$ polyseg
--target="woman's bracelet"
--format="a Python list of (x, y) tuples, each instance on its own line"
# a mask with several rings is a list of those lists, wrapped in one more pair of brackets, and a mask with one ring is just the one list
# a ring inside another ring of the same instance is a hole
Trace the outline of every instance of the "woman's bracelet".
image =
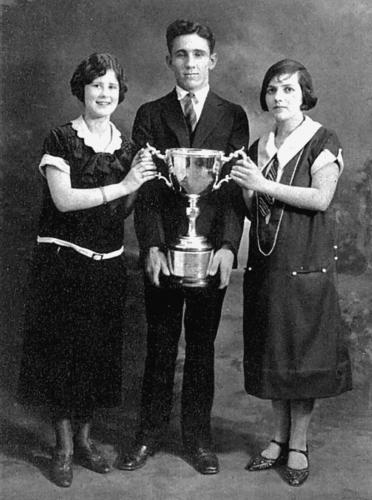
[(104, 188), (105, 187), (99, 187), (100, 190), (102, 195), (103, 201), (103, 205), (106, 205), (108, 202), (108, 200), (105, 193)]

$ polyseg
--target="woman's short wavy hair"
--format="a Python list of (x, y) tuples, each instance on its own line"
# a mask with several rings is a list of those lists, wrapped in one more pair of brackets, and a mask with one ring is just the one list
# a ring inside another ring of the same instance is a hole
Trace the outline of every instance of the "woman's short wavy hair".
[(123, 68), (116, 57), (108, 53), (94, 53), (79, 63), (70, 81), (70, 85), (72, 94), (77, 97), (80, 101), (84, 103), (84, 91), (85, 85), (90, 84), (95, 79), (106, 74), (109, 69), (113, 70), (117, 78), (119, 85), (119, 104), (123, 101), (128, 88), (126, 82), (126, 77)]
[(288, 59), (284, 59), (271, 66), (267, 71), (264, 77), (261, 89), (260, 100), (261, 108), (265, 111), (269, 111), (266, 102), (266, 96), (267, 88), (270, 82), (274, 77), (288, 74), (289, 75), (297, 73), (299, 84), (302, 90), (303, 102), (301, 106), (301, 110), (310, 110), (317, 104), (318, 99), (315, 95), (311, 76), (306, 68), (300, 63), (294, 60)]

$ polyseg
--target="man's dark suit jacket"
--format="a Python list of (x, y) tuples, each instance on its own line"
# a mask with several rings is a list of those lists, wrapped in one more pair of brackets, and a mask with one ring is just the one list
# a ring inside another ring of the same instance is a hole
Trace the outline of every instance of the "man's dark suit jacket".
[[(155, 101), (144, 104), (138, 109), (133, 128), (133, 139), (138, 146), (145, 147), (147, 143), (164, 153), (166, 149), (181, 147), (189, 147), (220, 150), (227, 154), (244, 146), (247, 148), (249, 140), (248, 120), (242, 107), (223, 99), (210, 91), (205, 102), (201, 116), (192, 137), (190, 137), (181, 107), (175, 89), (171, 93)], [(165, 250), (168, 244), (174, 242), (178, 235), (186, 235), (188, 227), (186, 213), (187, 200), (178, 193), (174, 193), (163, 181), (155, 180), (143, 185), (138, 194), (134, 218), (136, 231), (142, 255), (153, 245)], [(223, 184), (219, 190), (203, 196), (199, 200), (200, 214), (196, 222), (197, 234), (206, 236), (216, 249), (226, 246), (237, 254), (243, 226), (244, 214), (244, 204), (242, 200), (241, 191), (236, 184), (231, 181)], [(161, 161), (157, 161), (158, 166), (165, 174), (165, 164)]]

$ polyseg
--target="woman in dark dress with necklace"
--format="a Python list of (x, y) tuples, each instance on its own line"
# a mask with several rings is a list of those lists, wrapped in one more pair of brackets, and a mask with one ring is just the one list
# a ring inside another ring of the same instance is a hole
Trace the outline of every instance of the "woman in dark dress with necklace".
[(21, 367), (19, 389), (22, 399), (33, 404), (47, 404), (52, 408), (56, 435), (56, 445), (51, 464), (51, 475), (54, 482), (61, 487), (71, 486), (72, 478), (72, 457), (99, 474), (109, 472), (109, 465), (91, 441), (89, 435), (93, 412), (96, 408), (117, 406), (121, 400), (121, 363), (124, 321), (123, 315), (126, 274), (123, 258), (123, 222), (130, 210), (134, 200), (134, 194), (142, 184), (156, 177), (155, 167), (149, 154), (142, 150), (135, 154), (134, 146), (124, 138), (110, 120), (110, 116), (124, 97), (127, 89), (123, 69), (113, 55), (95, 53), (80, 63), (70, 81), (72, 93), (84, 104), (83, 114), (78, 118), (51, 131), (46, 139), (39, 169), (44, 178), (43, 201), (36, 247), (31, 272), (31, 294), (26, 312), (24, 350)]
[(248, 393), (264, 399), (271, 399), (275, 418), (275, 429), (273, 439), (265, 449), (246, 466), (249, 471), (265, 470), (281, 463), (285, 464), (283, 478), (292, 486), (300, 486), (309, 476), (307, 432), (316, 399), (334, 396), (351, 389), (351, 377), (349, 357), (343, 345), (341, 320), (336, 285), (337, 245), (334, 238), (334, 222), (332, 203), (338, 180), (343, 168), (341, 148), (336, 134), (302, 113), (316, 105), (311, 78), (305, 67), (298, 62), (286, 59), (275, 64), (268, 70), (264, 78), (260, 97), (262, 109), (274, 115), (275, 128), (253, 144), (247, 157), (237, 162), (232, 171), (231, 176), (242, 188), (244, 197), (251, 214), (249, 256), (244, 281), (244, 358), (245, 386)]

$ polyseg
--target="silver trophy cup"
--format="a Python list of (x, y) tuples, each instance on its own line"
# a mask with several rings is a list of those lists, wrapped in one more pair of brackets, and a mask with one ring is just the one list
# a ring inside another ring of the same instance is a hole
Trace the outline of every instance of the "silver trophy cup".
[(213, 259), (214, 249), (205, 237), (197, 234), (196, 229), (196, 221), (199, 214), (198, 199), (210, 191), (219, 189), (223, 182), (228, 182), (230, 179), (229, 174), (221, 179), (221, 173), (223, 165), (234, 157), (239, 156), (243, 149), (236, 151), (225, 157), (223, 152), (215, 150), (190, 148), (175, 148), (166, 150), (164, 155), (148, 144), (147, 149), (150, 153), (163, 160), (167, 166), (167, 178), (158, 172), (158, 178), (166, 183), (168, 187), (187, 197), (188, 205), (186, 212), (188, 219), (188, 230), (186, 235), (180, 235), (175, 242), (168, 246), (167, 258), (170, 271), (172, 276), (177, 283), (185, 287), (203, 287), (207, 285), (209, 269)]

